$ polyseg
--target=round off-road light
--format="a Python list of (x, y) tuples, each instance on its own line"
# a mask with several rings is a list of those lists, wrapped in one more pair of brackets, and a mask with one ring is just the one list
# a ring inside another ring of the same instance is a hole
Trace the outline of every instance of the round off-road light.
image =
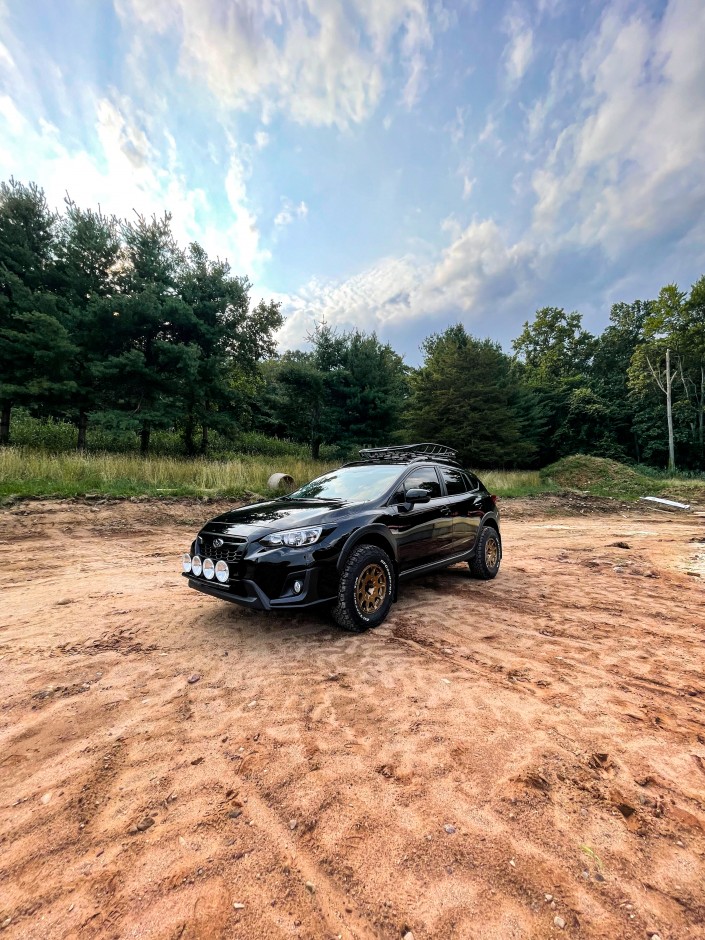
[(300, 594), (302, 590), (303, 586), (302, 582), (298, 580), (296, 580), (293, 585), (293, 590), (295, 594)]
[(196, 555), (192, 558), (191, 565), (191, 569), (193, 574), (197, 576), (201, 575), (203, 566), (202, 561), (200, 557)]
[(215, 576), (219, 582), (224, 583), (228, 581), (229, 575), (229, 568), (226, 562), (221, 559), (216, 563), (215, 568)]
[(190, 573), (192, 567), (191, 556), (187, 553), (182, 554), (182, 569), (184, 573)]
[(211, 558), (206, 558), (203, 562), (203, 574), (207, 580), (213, 580), (215, 572), (215, 564)]

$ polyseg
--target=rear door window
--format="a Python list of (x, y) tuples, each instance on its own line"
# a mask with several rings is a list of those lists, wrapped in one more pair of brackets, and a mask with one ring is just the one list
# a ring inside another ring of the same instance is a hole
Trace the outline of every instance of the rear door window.
[(428, 492), (431, 498), (441, 497), (441, 486), (435, 468), (430, 467), (415, 469), (404, 481), (404, 490), (420, 488)]
[(441, 473), (444, 480), (448, 496), (458, 495), (468, 491), (468, 483), (467, 478), (463, 472), (457, 469), (451, 468), (442, 468)]

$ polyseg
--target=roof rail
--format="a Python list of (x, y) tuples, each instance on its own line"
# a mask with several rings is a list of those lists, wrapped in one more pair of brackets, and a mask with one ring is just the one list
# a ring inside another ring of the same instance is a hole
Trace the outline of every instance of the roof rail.
[(363, 462), (409, 462), (428, 459), (433, 459), (445, 461), (457, 461), (457, 451), (444, 445), (429, 442), (416, 444), (362, 449), (358, 452)]

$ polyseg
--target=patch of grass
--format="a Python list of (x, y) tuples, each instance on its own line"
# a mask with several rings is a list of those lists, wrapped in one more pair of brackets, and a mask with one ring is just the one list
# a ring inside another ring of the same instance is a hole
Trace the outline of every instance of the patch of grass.
[(526, 497), (554, 491), (557, 487), (550, 481), (542, 479), (540, 471), (514, 471), (492, 470), (478, 470), (476, 474), (491, 493), (503, 498)]
[[(51, 452), (29, 447), (0, 448), (0, 497), (56, 497), (67, 498), (92, 494), (114, 497), (150, 496), (155, 497), (241, 498), (253, 495), (272, 496), (267, 484), (269, 476), (278, 471), (290, 473), (298, 486), (341, 464), (339, 459), (316, 461), (298, 454), (279, 453), (279, 441), (271, 455), (243, 453), (231, 458), (213, 459), (189, 459), (172, 456), (151, 456), (143, 458), (136, 454)], [(479, 470), (478, 475), (490, 492), (502, 498), (525, 497), (565, 490), (630, 500), (646, 495), (658, 495), (690, 502), (705, 502), (705, 478), (663, 477), (605, 459), (577, 455), (561, 460), (542, 471)]]
[(28, 448), (9, 447), (0, 449), (0, 497), (59, 497), (66, 498), (91, 494), (119, 497), (146, 495), (156, 497), (241, 497), (248, 494), (272, 495), (266, 483), (272, 472), (288, 472), (299, 485), (336, 465), (298, 457), (270, 458), (248, 455), (229, 460), (180, 459), (171, 457), (141, 457), (130, 454), (94, 454), (62, 453), (54, 454)]
[[(237, 498), (250, 494), (271, 495), (266, 483), (271, 473), (278, 471), (290, 473), (299, 485), (339, 465), (339, 461), (317, 461), (284, 453), (267, 456), (244, 453), (233, 459), (189, 459), (166, 456), (141, 457), (135, 454), (50, 452), (28, 447), (0, 448), (0, 497), (56, 497), (67, 498), (92, 494), (116, 497), (132, 496)], [(534, 495), (552, 489), (552, 484), (542, 481), (538, 471), (479, 471), (480, 478), (491, 492), (501, 497)]]
[(640, 467), (632, 467), (611, 459), (580, 455), (574, 455), (560, 460), (541, 471), (541, 477), (544, 482), (560, 489), (586, 492), (593, 495), (628, 500), (635, 500), (642, 496), (656, 496), (689, 502), (700, 502), (705, 500), (705, 477), (681, 476), (670, 476), (650, 470), (647, 475)]

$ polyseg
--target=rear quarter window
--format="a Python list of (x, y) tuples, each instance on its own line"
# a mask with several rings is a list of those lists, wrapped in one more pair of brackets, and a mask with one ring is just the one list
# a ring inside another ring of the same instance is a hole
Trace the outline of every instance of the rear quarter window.
[(481, 484), (478, 478), (473, 474), (466, 470), (464, 474), (468, 479), (469, 483), (469, 490), (473, 491), (482, 488)]

